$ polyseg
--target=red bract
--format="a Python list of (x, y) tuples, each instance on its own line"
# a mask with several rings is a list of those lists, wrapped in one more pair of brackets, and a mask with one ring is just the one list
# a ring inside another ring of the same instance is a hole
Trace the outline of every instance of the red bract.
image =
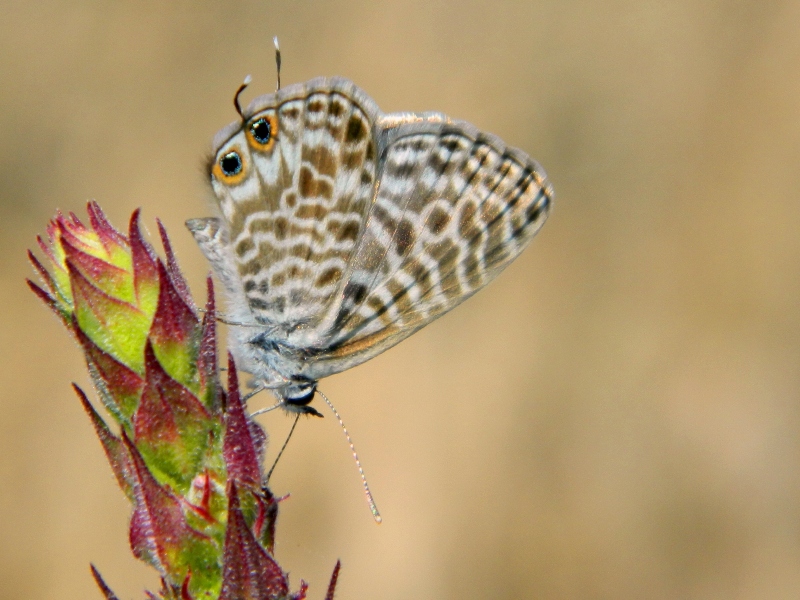
[[(288, 579), (273, 556), (278, 502), (265, 486), (262, 459), (267, 436), (248, 414), (240, 396), (236, 366), (229, 355), (227, 389), (223, 389), (218, 378), (215, 301), (212, 280), (207, 281), (208, 300), (201, 318), (178, 266), (163, 225), (158, 225), (167, 260), (160, 259), (140, 233), (138, 210), (132, 216), (127, 237), (112, 227), (96, 203), (88, 204), (89, 226), (74, 216), (57, 215), (47, 229), (49, 244), (38, 238), (49, 267), (28, 253), (44, 285), (28, 284), (59, 317), (80, 343), (99, 399), (118, 426), (118, 434), (109, 427), (80, 388), (74, 386), (100, 440), (119, 485), (133, 505), (129, 536), (134, 555), (159, 570), (163, 587), (157, 594), (147, 592), (152, 599), (300, 600), (306, 597), (304, 582), (297, 593), (290, 592)], [(106, 600), (117, 599), (92, 565), (92, 572)], [(339, 568), (338, 562), (326, 598), (332, 599)]]

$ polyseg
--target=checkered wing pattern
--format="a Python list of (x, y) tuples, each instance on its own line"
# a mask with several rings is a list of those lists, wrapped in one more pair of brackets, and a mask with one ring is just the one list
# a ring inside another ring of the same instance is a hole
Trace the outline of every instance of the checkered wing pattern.
[(221, 216), (186, 222), (228, 291), (232, 319), (242, 325), (233, 329), (232, 348), (241, 364), (263, 382), (313, 381), (362, 363), (411, 335), (485, 286), (524, 249), (545, 221), (554, 194), (541, 167), (524, 153), (469, 125), (437, 113), (384, 115), (364, 92), (347, 80), (328, 77), (293, 86), (255, 100), (241, 120), (218, 133), (210, 173)]
[(222, 215), (216, 245), (204, 244), (200, 236), (203, 223), (195, 222), (194, 231), (208, 257), (217, 252), (218, 273), (237, 273), (227, 281), (239, 290), (229, 290), (242, 297), (251, 314), (236, 317), (274, 327), (279, 333), (302, 328), (311, 332), (331, 308), (365, 227), (376, 178), (376, 149), (371, 127), (378, 111), (372, 100), (348, 81), (337, 79), (317, 79), (256, 99), (246, 112), (246, 119), (219, 132), (210, 176)]
[(545, 221), (554, 194), (542, 168), (524, 153), (507, 147), (497, 137), (480, 132), (467, 123), (453, 121), (440, 114), (385, 115), (378, 120), (376, 139), (379, 150), (377, 194), (366, 221), (366, 228), (352, 259), (340, 301), (329, 316), (327, 339), (314, 373), (320, 377), (359, 364), (389, 348), (448, 311), (489, 283), (525, 248)]

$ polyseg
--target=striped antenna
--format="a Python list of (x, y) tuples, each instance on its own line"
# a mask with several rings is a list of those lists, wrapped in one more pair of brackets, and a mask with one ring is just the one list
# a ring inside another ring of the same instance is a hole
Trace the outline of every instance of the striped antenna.
[(248, 86), (251, 83), (252, 79), (251, 75), (248, 74), (245, 78), (243, 82), (239, 87), (236, 92), (234, 96), (234, 106), (241, 119), (244, 121), (245, 119), (239, 100), (240, 95)]
[(273, 41), (275, 49), (275, 56), (277, 71), (277, 86), (276, 91), (279, 91), (281, 87), (280, 75), (281, 67), (281, 53), (280, 51), (278, 37), (274, 35)]
[(366, 479), (364, 471), (356, 451), (350, 435), (341, 418), (338, 412), (330, 401), (321, 391), (317, 389), (317, 393), (323, 398), (330, 408), (341, 426), (347, 439), (359, 472), (369, 507), (375, 521), (379, 524), (382, 522), (382, 518), (377, 508)]

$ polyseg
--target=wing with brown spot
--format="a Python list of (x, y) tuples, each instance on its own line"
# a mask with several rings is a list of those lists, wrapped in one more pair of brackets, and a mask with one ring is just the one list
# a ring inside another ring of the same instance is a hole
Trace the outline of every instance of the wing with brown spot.
[[(231, 261), (240, 276), (244, 295), (253, 314), (260, 322), (275, 324), (288, 329), (300, 326), (313, 328), (329, 310), (343, 284), (342, 278), (363, 233), (376, 179), (376, 149), (372, 126), (378, 112), (374, 102), (349, 81), (334, 78), (316, 80), (286, 88), (275, 94), (257, 98), (246, 111), (247, 121), (217, 144), (217, 161), (233, 150), (242, 155), (244, 174), (231, 186), (212, 178), (230, 244)], [(274, 142), (262, 148), (248, 134), (248, 127), (261, 117), (271, 122)]]
[[(480, 132), (467, 123), (450, 121), (442, 115), (422, 115), (386, 128), (379, 138), (379, 186), (376, 199), (368, 218), (366, 229), (352, 263), (341, 302), (331, 317), (327, 350), (319, 358), (315, 377), (347, 369), (384, 351), (448, 311), (489, 283), (526, 247), (545, 220), (554, 194), (541, 167), (524, 153), (507, 147), (497, 137)], [(392, 114), (384, 119), (392, 123)]]

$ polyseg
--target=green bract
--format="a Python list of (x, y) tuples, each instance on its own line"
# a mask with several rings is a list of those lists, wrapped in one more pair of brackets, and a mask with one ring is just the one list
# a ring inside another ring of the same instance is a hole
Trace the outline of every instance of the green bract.
[[(96, 430), (118, 482), (133, 505), (129, 542), (135, 555), (160, 571), (163, 589), (149, 598), (179, 599), (268, 600), (305, 598), (305, 582), (295, 594), (289, 591), (288, 579), (272, 556), (278, 503), (265, 485), (261, 462), (267, 435), (249, 416), (240, 398), (236, 368), (228, 356), (228, 382), (223, 389), (218, 376), (213, 283), (208, 279), (208, 301), (201, 317), (177, 265), (164, 228), (158, 223), (167, 260), (160, 259), (140, 233), (137, 210), (132, 216), (127, 237), (112, 227), (96, 203), (88, 204), (89, 226), (74, 216), (57, 215), (47, 228), (48, 241), (37, 240), (49, 263), (46, 268), (32, 253), (28, 253), (44, 285), (28, 282), (31, 288), (60, 318), (82, 347), (96, 392), (117, 425), (118, 434), (108, 426), (79, 387), (74, 387)], [(93, 567), (94, 575), (107, 600), (116, 598)], [(327, 594), (332, 600), (338, 569), (338, 563)]]

